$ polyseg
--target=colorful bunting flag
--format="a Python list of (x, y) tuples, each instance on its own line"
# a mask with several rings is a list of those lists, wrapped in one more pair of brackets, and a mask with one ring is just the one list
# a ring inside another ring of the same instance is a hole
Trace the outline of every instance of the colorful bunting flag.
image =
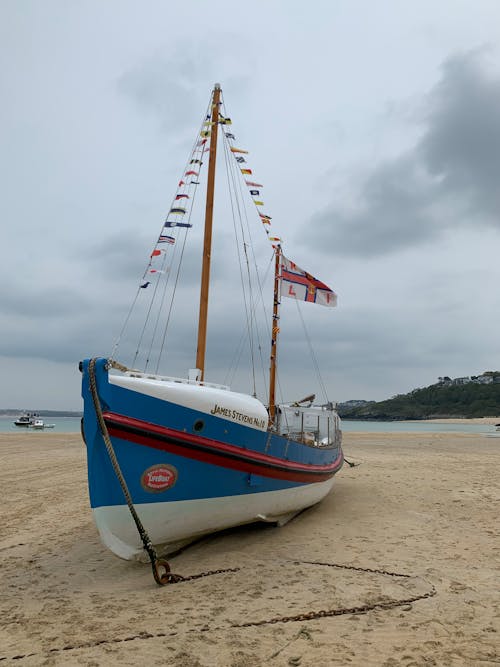
[(201, 160), (197, 159), (192, 159), (191, 161), (190, 159), (190, 164), (198, 164), (202, 165), (203, 164)]
[(251, 175), (252, 173), (253, 172), (249, 169), (241, 169), (241, 173), (245, 175)]
[(259, 190), (250, 190), (250, 195), (253, 196), (259, 196), (260, 192)]
[(176, 194), (175, 200), (183, 199), (184, 198), (189, 199), (189, 195), (185, 194), (178, 194), (177, 196)]
[(264, 204), (264, 202), (260, 201), (254, 200), (255, 205), (258, 206), (263, 206)]
[(261, 184), (256, 183), (249, 181), (245, 181), (246, 185), (250, 187), (261, 188), (264, 186)]
[(174, 244), (175, 242), (175, 238), (167, 235), (161, 234), (158, 240), (158, 243), (163, 243)]
[(230, 139), (235, 140), (235, 136), (231, 133), (225, 133), (226, 138)]
[(167, 220), (164, 224), (164, 226), (170, 228), (174, 227), (178, 227), (189, 228), (193, 226), (191, 225), (193, 224), (174, 221), (169, 221)]
[(170, 213), (176, 214), (179, 215), (183, 215), (186, 213), (186, 209), (179, 207), (175, 207), (177, 208), (172, 208), (170, 209)]
[(140, 285), (140, 289), (141, 288), (145, 289), (146, 288), (151, 284), (150, 281), (149, 281), (145, 282), (146, 283)]
[(189, 175), (199, 176), (199, 173), (191, 170), (185, 173), (186, 176)]
[(153, 250), (150, 256), (152, 258), (156, 256), (157, 256), (161, 255), (162, 251), (158, 249), (154, 249), (156, 250)]
[(245, 158), (241, 157), (243, 156), (239, 156), (235, 158), (238, 163), (244, 163), (246, 162)]
[(230, 147), (230, 151), (234, 153), (237, 153), (248, 154), (248, 151), (246, 150), (241, 149), (234, 147)]

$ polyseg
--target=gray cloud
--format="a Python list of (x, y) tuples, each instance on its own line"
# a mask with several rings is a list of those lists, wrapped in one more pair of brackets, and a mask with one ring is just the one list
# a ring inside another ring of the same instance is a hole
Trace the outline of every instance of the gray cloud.
[(463, 224), (469, 224), (482, 217), (484, 224), (500, 227), (500, 197), (498, 185), (498, 175), (500, 171), (500, 78), (491, 78), (481, 69), (478, 53), (473, 53), (449, 59), (444, 65), (442, 79), (428, 97), (427, 129), (417, 149), (416, 157), (421, 159), (430, 174), (439, 180), (438, 196), (451, 198), (458, 196), (465, 205)]
[[(319, 232), (309, 239), (309, 244), (330, 253), (370, 256), (382, 255), (432, 240), (450, 229), (480, 225), (500, 228), (500, 192), (498, 188), (500, 165), (500, 79), (488, 76), (482, 68), (479, 56), (475, 52), (450, 58), (443, 66), (441, 79), (422, 103), (424, 110), (420, 122), (424, 130), (415, 147), (396, 158), (378, 165), (364, 177), (353, 205), (345, 208), (336, 203), (314, 216), (311, 226)], [(318, 237), (323, 242), (317, 246)]]
[[(147, 111), (159, 120), (163, 129), (169, 129), (175, 125), (175, 132), (179, 132), (180, 128), (189, 124), (186, 118), (186, 109), (198, 109), (197, 100), (198, 95), (193, 79), (197, 69), (195, 64), (192, 60), (183, 58), (168, 64), (164, 59), (158, 60), (151, 60), (132, 70), (122, 73), (117, 82), (118, 90), (134, 102), (139, 108)], [(190, 77), (185, 73), (190, 72)]]
[[(183, 44), (182, 50), (176, 46), (170, 54), (152, 57), (124, 72), (117, 80), (117, 90), (131, 100), (136, 106), (158, 120), (162, 129), (170, 134), (175, 138), (188, 139), (192, 138), (193, 122), (193, 111), (198, 114), (201, 122), (205, 103), (208, 114), (209, 93), (213, 84), (219, 81), (220, 71), (225, 70), (224, 87), (231, 90), (234, 97), (242, 100), (246, 99), (249, 76), (241, 66), (233, 74), (227, 63), (221, 64), (227, 53), (234, 49), (241, 50), (247, 40), (226, 34), (212, 33), (210, 37), (204, 36), (194, 41), (188, 38)], [(226, 47), (222, 51), (214, 46), (219, 41), (224, 41)], [(185, 137), (184, 130), (188, 133)]]
[[(0, 405), (80, 408), (78, 362), (83, 356), (108, 355), (120, 332), (206, 108), (212, 83), (221, 81), (238, 145), (249, 150), (248, 163), (264, 190), (265, 211), (273, 216), (273, 231), (285, 238), (290, 256), (340, 292), (339, 308), (331, 312), (305, 303), (303, 311), (324, 379), (333, 399), (376, 398), (430, 383), (439, 375), (462, 375), (498, 366), (490, 360), (498, 357), (499, 270), (495, 249), (498, 225), (498, 76), (486, 74), (484, 52), (450, 58), (436, 75), (437, 64), (452, 53), (486, 40), (499, 44), (499, 10), (489, 7), (489, 23), (478, 9), (447, 2), (438, 16), (429, 2), (411, 11), (393, 3), (390, 23), (379, 8), (364, 7), (366, 26), (361, 41), (351, 39), (360, 24), (357, 9), (329, 3), (307, 14), (300, 3), (267, 3), (265, 13), (253, 10), (221, 32), (220, 11), (202, 14), (196, 4), (157, 3), (149, 13), (114, 2), (102, 13), (99, 3), (71, 5), (62, 13), (56, 4), (33, 3), (21, 11), (5, 3), (0, 8), (5, 29), (0, 50), (7, 65), (0, 72), (5, 95), (0, 110), (2, 145), (0, 165), (3, 175), (0, 281)], [(213, 287), (207, 346), (207, 378), (246, 392), (253, 385), (247, 340), (237, 368), (227, 372), (246, 326), (227, 203), (223, 201), (218, 190), (214, 222)], [(183, 376), (195, 361), (202, 226), (202, 214), (192, 228), (160, 373)], [(318, 389), (292, 301), (282, 305), (279, 375), (284, 398), (296, 398)], [(128, 365), (133, 360), (152, 290), (142, 290), (116, 357)], [(142, 341), (154, 365), (161, 342), (148, 328)], [(269, 364), (268, 316), (261, 338), (264, 375)], [(310, 221), (311, 201), (338, 201)], [(263, 264), (269, 248), (265, 238), (255, 251)], [(422, 28), (430, 22), (437, 37), (432, 46)], [(266, 387), (256, 349), (259, 392)], [(325, 153), (325, 135), (334, 156), (334, 172)], [(334, 197), (333, 184), (349, 193), (347, 198)], [(352, 168), (362, 160), (366, 167), (361, 175)], [(329, 179), (333, 185), (328, 200), (323, 198)], [(271, 292), (266, 284), (264, 298), (269, 309)], [(169, 312), (161, 309), (161, 327)]]

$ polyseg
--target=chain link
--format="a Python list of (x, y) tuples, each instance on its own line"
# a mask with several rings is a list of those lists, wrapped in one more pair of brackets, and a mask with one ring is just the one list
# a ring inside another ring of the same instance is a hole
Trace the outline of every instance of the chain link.
[[(149, 556), (155, 581), (159, 585), (164, 585), (184, 582), (200, 578), (228, 572), (237, 572), (240, 568), (217, 569), (188, 576), (172, 573), (168, 561), (162, 558), (158, 558), (156, 551), (136, 511), (127, 485), (115, 453), (102, 412), (101, 406), (98, 394), (95, 373), (95, 367), (96, 359), (91, 359), (89, 363), (89, 382), (96, 415), (103, 439), (115, 473), (120, 484), (128, 506), (144, 546)], [(125, 370), (116, 362), (109, 362), (112, 366)]]
[(329, 563), (318, 561), (294, 561), (294, 564), (305, 564), (318, 565), (337, 568), (341, 569), (357, 571), (385, 575), (395, 577), (407, 578), (411, 578), (413, 575), (392, 572), (387, 570), (366, 568), (341, 564)]
[[(362, 614), (376, 609), (385, 610), (407, 605), (420, 600), (431, 598), (437, 594), (435, 587), (431, 583), (431, 588), (425, 593), (407, 598), (352, 607), (337, 608), (324, 610), (312, 611), (292, 616), (284, 616), (232, 625), (231, 627), (240, 628), (272, 624), (313, 620), (315, 619), (352, 614)], [(294, 565), (306, 564), (317, 565), (374, 574), (379, 574), (387, 576), (405, 578), (412, 578), (413, 575), (398, 573), (380, 569), (364, 568), (361, 567), (315, 561), (293, 561)]]
[[(95, 374), (95, 365), (96, 359), (91, 359), (89, 363), (89, 382), (95, 410), (101, 433), (113, 467), (122, 489), (128, 506), (136, 525), (145, 549), (149, 555), (155, 580), (160, 585), (186, 582), (214, 575), (240, 571), (240, 567), (211, 570), (187, 576), (171, 573), (168, 561), (159, 559), (147, 533), (135, 509), (125, 480), (117, 459), (104, 419), (98, 395)], [(279, 623), (302, 621), (348, 614), (359, 614), (378, 609), (389, 609), (408, 604), (437, 595), (433, 584), (431, 589), (424, 594), (404, 599), (370, 604), (348, 608), (341, 608), (306, 612), (293, 616), (282, 616), (266, 620), (254, 621), (234, 625), (230, 627), (248, 627)], [(296, 565), (305, 564), (322, 566), (410, 579), (412, 575), (393, 572), (381, 569), (376, 569), (316, 561), (291, 561)], [(111, 362), (113, 366), (117, 367), (117, 362)]]
[(176, 579), (171, 583), (185, 582), (194, 580), (209, 576), (226, 573), (237, 572), (241, 570), (240, 566), (239, 567), (231, 568), (212, 570), (206, 571), (199, 573), (191, 575), (186, 576), (180, 575), (172, 575)]
[(142, 541), (143, 545), (149, 556), (155, 581), (159, 585), (164, 585), (174, 582), (176, 575), (171, 573), (169, 563), (164, 559), (158, 559), (155, 549), (135, 509), (126, 481), (122, 472), (113, 447), (104, 418), (97, 389), (97, 385), (95, 373), (95, 367), (96, 359), (94, 358), (89, 361), (88, 370), (90, 388), (96, 415), (100, 430), (112, 465), (125, 497), (130, 512), (133, 518)]

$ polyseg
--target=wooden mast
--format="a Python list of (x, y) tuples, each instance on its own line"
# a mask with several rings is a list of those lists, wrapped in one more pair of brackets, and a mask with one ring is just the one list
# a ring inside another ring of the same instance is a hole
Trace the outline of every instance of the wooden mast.
[(281, 246), (277, 245), (275, 249), (275, 265), (274, 292), (271, 345), (270, 362), (270, 376), (269, 399), (269, 426), (273, 427), (276, 411), (275, 393), (276, 377), (277, 345), (277, 339), (279, 331), (279, 309), (280, 287)]
[(199, 378), (202, 382), (204, 378), (207, 322), (210, 270), (212, 235), (212, 228), (214, 197), (218, 126), (220, 97), (221, 91), (220, 84), (215, 84), (213, 92), (212, 101), (211, 129), (207, 189), (202, 270), (201, 278), (198, 335), (196, 366), (201, 372)]

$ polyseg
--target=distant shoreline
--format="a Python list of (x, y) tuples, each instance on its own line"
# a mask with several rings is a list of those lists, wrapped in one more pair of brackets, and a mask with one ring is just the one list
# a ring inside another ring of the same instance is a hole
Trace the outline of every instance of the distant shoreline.
[(500, 416), (494, 417), (474, 417), (468, 418), (459, 416), (455, 417), (419, 419), (381, 419), (372, 417), (366, 418), (342, 417), (342, 420), (347, 421), (388, 423), (394, 422), (405, 423), (427, 423), (446, 424), (450, 423), (469, 424), (478, 424), (493, 425), (500, 424)]
[(54, 410), (32, 409), (27, 409), (25, 410), (21, 409), (17, 410), (13, 409), (0, 409), (0, 417), (4, 417), (8, 418), (13, 417), (17, 417), (24, 413), (36, 414), (42, 417), (60, 417), (79, 418), (83, 416), (83, 412), (77, 411), (60, 411)]
[(478, 424), (495, 425), (500, 423), (500, 416), (496, 417), (480, 417), (466, 418), (460, 417), (438, 418), (434, 418), (419, 420), (404, 420), (412, 422), (416, 421), (424, 421), (430, 423), (442, 423), (444, 424), (454, 422), (452, 423), (471, 424)]

